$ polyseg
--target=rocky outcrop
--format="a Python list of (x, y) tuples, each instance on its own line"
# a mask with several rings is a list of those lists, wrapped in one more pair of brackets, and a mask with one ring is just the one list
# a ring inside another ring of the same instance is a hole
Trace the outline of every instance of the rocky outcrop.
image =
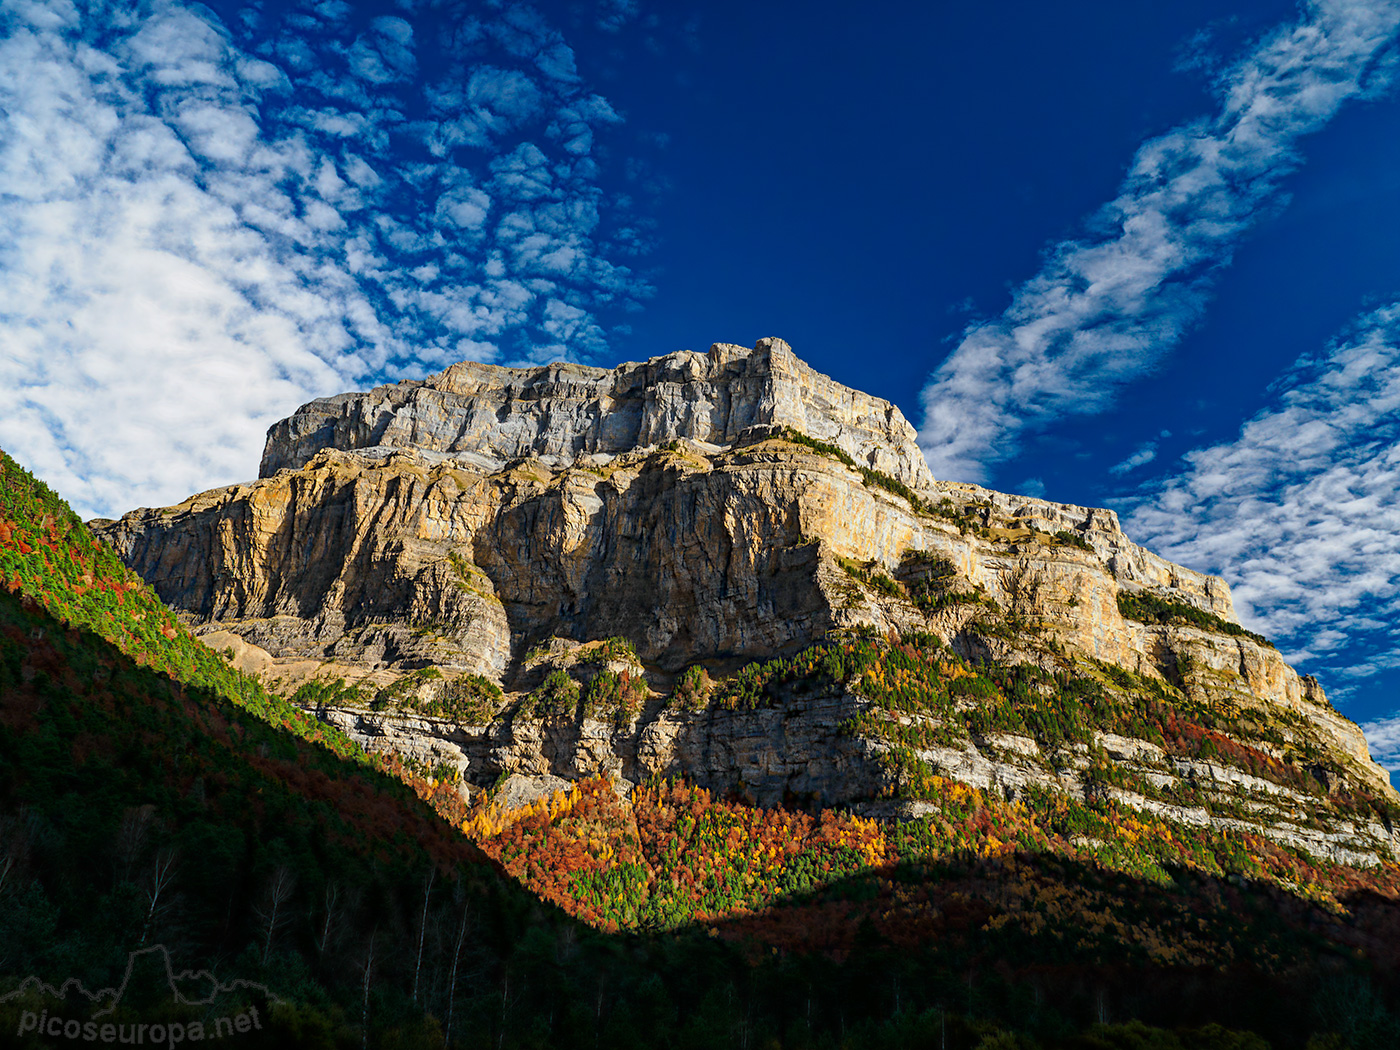
[[(468, 793), (495, 785), (506, 807), (520, 806), (584, 777), (610, 777), (622, 794), (650, 776), (682, 777), (716, 792), (761, 805), (841, 805), (873, 818), (910, 818), (939, 810), (937, 804), (899, 797), (897, 779), (882, 758), (890, 746), (882, 740), (842, 729), (853, 716), (874, 710), (869, 702), (849, 691), (788, 691), (776, 705), (755, 710), (679, 710), (658, 704), (622, 725), (594, 718), (533, 720), (504, 717), (477, 726), (450, 719), (342, 708), (322, 708), (317, 713), (371, 751), (392, 751), (430, 771), (453, 771)], [(1367, 866), (1391, 860), (1400, 844), (1400, 831), (1371, 816), (1335, 812), (1314, 797), (1220, 763), (1174, 758), (1150, 742), (1097, 732), (1093, 741), (1142, 786), (1137, 790), (1096, 783), (1089, 778), (1090, 750), (1084, 744), (1045, 749), (1030, 737), (999, 733), (915, 752), (917, 758), (939, 775), (1013, 800), (1036, 788), (1086, 799), (1105, 797), (1176, 823), (1256, 835), (1331, 862)], [(1193, 798), (1188, 804), (1173, 799), (1185, 787)]]
[(260, 471), (262, 477), (303, 466), (322, 449), (409, 448), (452, 455), (477, 467), (493, 471), (519, 458), (534, 457), (555, 468), (683, 439), (715, 446), (731, 446), (752, 426), (788, 426), (839, 447), (865, 465), (922, 491), (934, 480), (916, 446), (914, 430), (894, 405), (844, 386), (810, 369), (783, 340), (769, 337), (751, 349), (716, 343), (706, 354), (679, 352), (608, 370), (564, 363), (516, 370), (464, 361), (428, 378), (313, 401), (270, 429)]
[[(515, 776), (539, 786), (601, 770), (624, 781), (663, 771), (770, 802), (792, 797), (862, 805), (881, 790), (880, 741), (837, 733), (837, 726), (864, 702), (857, 696), (795, 696), (783, 710), (682, 714), (655, 704), (623, 731), (584, 718), (569, 727), (513, 715), (512, 703), (537, 686), (551, 663), (532, 656), (619, 635), (633, 646), (653, 691), (666, 694), (683, 668), (700, 663), (718, 678), (751, 661), (794, 652), (839, 629), (932, 632), (964, 657), (1053, 668), (1115, 665), (1169, 688), (1283, 763), (1309, 758), (1332, 788), (1395, 797), (1357, 729), (1264, 641), (1239, 632), (1225, 581), (1169, 563), (1128, 540), (1113, 512), (1010, 495), (929, 477), (910, 427), (890, 404), (845, 388), (805, 367), (779, 339), (750, 350), (724, 345), (604, 370), (562, 365), (520, 371), (463, 363), (427, 380), (316, 401), (271, 429), (260, 480), (200, 494), (175, 507), (139, 511), (93, 526), (189, 622), (242, 665), (287, 689), (311, 677), (347, 679), (379, 690), (428, 667), (448, 681), (481, 674), (506, 690), (488, 725), (471, 727), (360, 710), (324, 713), (360, 737), (461, 768), (478, 787)], [(1017, 756), (970, 740), (964, 749), (921, 757), (951, 778), (1015, 792), (1029, 783), (1083, 791), (1072, 763), (1023, 748)], [(1148, 755), (1151, 743), (1119, 746), (1143, 779), (1220, 780)], [(1149, 596), (1204, 614), (1153, 625), (1124, 617), (1124, 595)], [(1374, 829), (1342, 833), (1316, 849), (1364, 851)], [(1264, 799), (1277, 829), (1298, 825), (1274, 800)], [(1170, 804), (1137, 792), (1143, 807)]]
[(372, 750), (391, 750), (430, 769), (446, 766), (461, 775), (469, 790), (491, 785), (513, 775), (547, 785), (550, 778), (570, 781), (588, 777), (611, 777), (623, 792), (653, 776), (682, 776), (722, 794), (733, 794), (767, 807), (793, 802), (836, 805), (870, 797), (888, 781), (875, 743), (840, 731), (841, 724), (866, 706), (859, 698), (846, 692), (789, 694), (781, 706), (734, 711), (712, 708), (697, 712), (679, 711), (654, 702), (643, 716), (622, 725), (594, 718), (497, 719), (486, 725), (468, 725), (456, 720), (328, 707), (318, 713)]

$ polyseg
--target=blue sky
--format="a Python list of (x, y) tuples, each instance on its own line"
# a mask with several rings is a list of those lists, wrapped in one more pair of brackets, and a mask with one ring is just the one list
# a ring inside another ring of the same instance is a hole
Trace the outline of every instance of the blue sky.
[(1242, 620), (1267, 634), (1366, 728), (1378, 753), (1400, 768), (1400, 507), (1400, 99), (1395, 86), (1400, 0), (1226, 3), (939, 4), (553, 3), (79, 3), (74, 0), (0, 0), (0, 444), (89, 514), (115, 514), (253, 475), (266, 427), (312, 397), (423, 374), (465, 357), (510, 364), (568, 358), (598, 365), (779, 334), (821, 372), (897, 402), (916, 427), (936, 475), (1120, 511), (1130, 535), (1172, 558), (1230, 579)]

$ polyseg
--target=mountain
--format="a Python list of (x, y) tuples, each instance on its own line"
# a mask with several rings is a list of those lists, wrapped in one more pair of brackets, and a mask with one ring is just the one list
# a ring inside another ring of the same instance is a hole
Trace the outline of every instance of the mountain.
[[(914, 456), (895, 411), (804, 379), (833, 408), (782, 417), (766, 374), (799, 368), (779, 344), (618, 369), (617, 375), (708, 375), (667, 395), (675, 405), (742, 406), (745, 383), (756, 415), (620, 452), (558, 449), (616, 377), (596, 370), (572, 401), (544, 369), (494, 386), (423, 415), (486, 406), (506, 431), (555, 434), (554, 461), (471, 462), (465, 451), (377, 447), (309, 450), (306, 464), (99, 529), (181, 606), (177, 616), (41, 484), (6, 459), (0, 493), (0, 923), (0, 1020), (40, 1047), (25, 1018), (54, 1006), (46, 987), (122, 988), (123, 1020), (195, 1021), (200, 1008), (168, 1001), (181, 982), (262, 985), (283, 1002), (239, 1000), (278, 1026), (271, 1045), (540, 1046), (1156, 1047), (1179, 1050), (1392, 1046), (1400, 1036), (1399, 869), (1387, 852), (1391, 802), (1352, 727), (1231, 616), (1227, 589), (1133, 547), (1108, 513), (1022, 500), (900, 472), (901, 452), (869, 448), (872, 417)], [(142, 993), (121, 975), (157, 935), (171, 962)], [(483, 660), (477, 641), (503, 622), (498, 656)], [(339, 399), (417, 405), (439, 394)], [(338, 722), (380, 753), (368, 759), (333, 726)], [(862, 404), (860, 428), (842, 421), (840, 405)]]
[[(651, 779), (624, 799), (610, 780), (586, 780), (520, 811), (503, 808), (502, 793), (466, 812), (453, 788), (390, 757), (373, 758), (201, 646), (48, 488), (0, 454), (0, 1022), (8, 1045), (55, 1048), (79, 1039), (171, 1044), (239, 1034), (240, 1045), (391, 1048), (620, 1046), (850, 1048), (1253, 1050), (1392, 1047), (1398, 1039), (1396, 866), (1360, 868), (1320, 864), (1251, 836), (1184, 830), (1099, 797), (1083, 803), (1030, 790), (1017, 799), (927, 776), (920, 782), (930, 814), (880, 821), (833, 808), (760, 807), (677, 780)], [(968, 666), (928, 633), (901, 641), (841, 633), (795, 657), (748, 666), (719, 684), (683, 673), (676, 692), (687, 705), (762, 714), (815, 672), (878, 697), (877, 682), (910, 673), (924, 652), (955, 681), (1010, 684), (1009, 671), (986, 661)], [(480, 682), (471, 697), (384, 692), (415, 704), (485, 703), (495, 695)], [(634, 660), (622, 642), (601, 642), (589, 651), (624, 666)], [(494, 864), (440, 816), (465, 825)], [(562, 672), (534, 703), (567, 689)], [(335, 684), (312, 687), (324, 698), (347, 692)], [(550, 900), (588, 920), (573, 923)]]
[(203, 638), (286, 690), (311, 681), (300, 700), (357, 740), (462, 779), (464, 794), (502, 784), (513, 807), (591, 776), (612, 776), (622, 789), (666, 775), (767, 806), (795, 800), (882, 819), (926, 816), (938, 806), (936, 784), (959, 783), (1011, 800), (1044, 793), (1086, 803), (1103, 799), (1180, 827), (1257, 837), (1326, 861), (1363, 865), (1394, 861), (1400, 803), (1356, 726), (1333, 710), (1317, 681), (1297, 675), (1269, 643), (1238, 625), (1225, 581), (1172, 564), (1129, 541), (1113, 513), (932, 479), (898, 408), (816, 374), (777, 338), (749, 349), (721, 344), (606, 370), (559, 364), (524, 371), (463, 362), (427, 379), (314, 401), (270, 429), (260, 480), (200, 494), (173, 508), (137, 511), (93, 527)]

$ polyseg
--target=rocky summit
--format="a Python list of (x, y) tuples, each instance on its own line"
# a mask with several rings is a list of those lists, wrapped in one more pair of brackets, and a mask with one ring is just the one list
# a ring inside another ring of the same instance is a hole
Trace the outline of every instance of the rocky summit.
[(464, 794), (493, 786), (517, 804), (584, 777), (610, 775), (621, 791), (654, 775), (675, 775), (758, 802), (836, 805), (881, 818), (918, 816), (931, 783), (958, 781), (1014, 799), (1032, 793), (1111, 799), (1170, 823), (1251, 833), (1328, 860), (1364, 864), (1395, 856), (1394, 794), (1356, 726), (1334, 710), (1316, 680), (1298, 675), (1269, 643), (1239, 625), (1225, 581), (1167, 562), (1125, 537), (1114, 512), (1023, 497), (933, 478), (899, 409), (814, 372), (777, 338), (746, 348), (724, 344), (606, 370), (563, 364), (513, 370), (463, 361), (432, 377), (314, 401), (270, 429), (259, 480), (199, 494), (174, 507), (136, 511), (92, 526), (209, 643), (365, 743), (460, 778)]
[(424, 453), (442, 453), (493, 472), (518, 459), (536, 458), (551, 467), (570, 466), (683, 439), (717, 447), (733, 445), (755, 426), (790, 427), (838, 446), (865, 466), (886, 473), (917, 490), (926, 490), (934, 481), (914, 442), (915, 432), (893, 404), (848, 388), (810, 369), (782, 339), (762, 339), (754, 349), (716, 343), (707, 354), (680, 352), (608, 370), (563, 363), (527, 370), (461, 362), (421, 382), (406, 382), (314, 401), (270, 429), (259, 476), (306, 465), (320, 450), (412, 449)]

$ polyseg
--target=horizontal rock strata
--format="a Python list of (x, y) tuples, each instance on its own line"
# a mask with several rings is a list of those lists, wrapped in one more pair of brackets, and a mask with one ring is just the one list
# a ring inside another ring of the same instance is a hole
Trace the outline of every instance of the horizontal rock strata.
[[(452, 770), (469, 792), (497, 786), (503, 806), (521, 806), (584, 777), (610, 777), (622, 793), (651, 776), (683, 777), (714, 792), (760, 805), (840, 805), (872, 818), (911, 818), (939, 810), (935, 803), (887, 796), (898, 787), (881, 758), (888, 744), (842, 730), (844, 721), (872, 706), (856, 694), (841, 692), (834, 695), (789, 695), (779, 706), (749, 711), (655, 709), (622, 726), (592, 718), (544, 721), (500, 719), (488, 725), (468, 725), (445, 719), (340, 708), (322, 708), (317, 713), (372, 751), (393, 751), (429, 770)], [(1313, 797), (1222, 764), (1170, 757), (1149, 742), (1098, 732), (1093, 742), (1154, 788), (1152, 795), (1090, 781), (1088, 750), (1083, 744), (1045, 752), (1032, 738), (998, 733), (962, 745), (918, 750), (917, 757), (943, 777), (1014, 800), (1031, 788), (1063, 793), (1087, 801), (1099, 796), (1176, 823), (1257, 835), (1329, 862), (1367, 866), (1392, 859), (1400, 839), (1385, 823), (1325, 813)], [(1181, 786), (1203, 801), (1181, 804), (1169, 798)]]

